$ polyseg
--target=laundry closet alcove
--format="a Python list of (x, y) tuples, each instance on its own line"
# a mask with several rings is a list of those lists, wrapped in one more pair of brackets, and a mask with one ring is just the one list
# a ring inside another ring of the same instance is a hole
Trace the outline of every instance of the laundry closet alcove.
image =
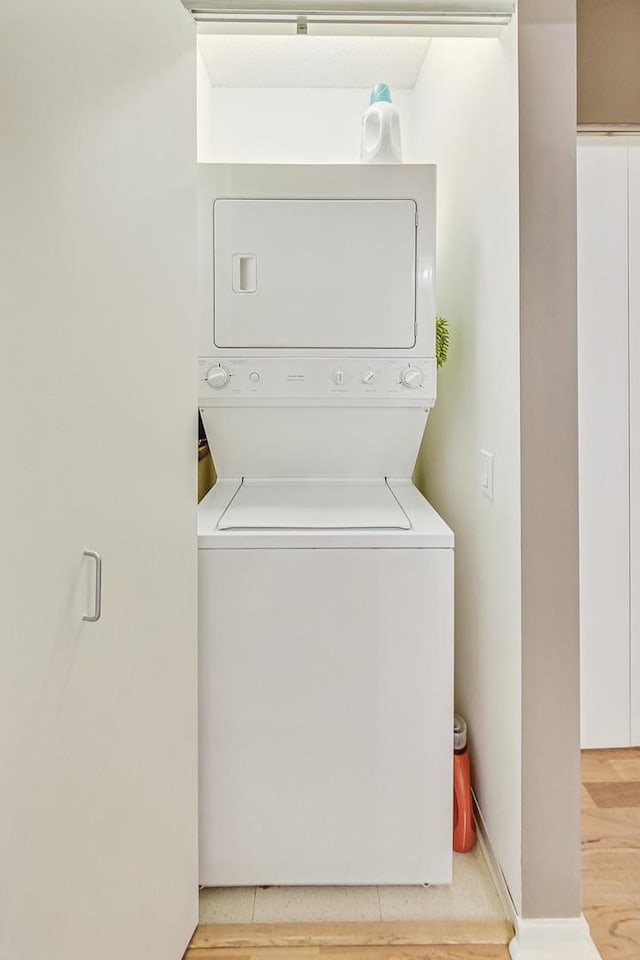
[[(517, 169), (515, 165), (517, 122), (515, 24), (492, 37), (339, 37), (217, 34), (203, 21), (198, 38), (198, 159), (200, 164), (256, 165), (256, 182), (260, 182), (260, 165), (310, 165), (319, 179), (326, 164), (329, 182), (335, 165), (359, 165), (360, 118), (368, 103), (369, 88), (381, 79), (388, 83), (401, 118), (405, 163), (437, 165), (437, 311), (451, 317), (455, 337), (449, 369), (444, 370), (416, 467), (417, 486), (447, 511), (453, 528), (457, 517), (471, 535), (463, 538), (456, 613), (462, 632), (479, 598), (468, 570), (486, 559), (503, 567), (506, 584), (517, 570), (507, 558), (518, 544), (493, 542), (490, 509), (503, 520), (517, 507), (517, 463), (510, 463), (515, 424), (484, 379), (483, 369), (503, 364), (503, 391), (517, 404), (517, 367), (508, 354), (517, 357)], [(470, 854), (455, 857), (453, 885), (433, 886), (338, 885), (297, 887), (272, 885), (205, 887), (201, 892), (201, 929), (193, 946), (232, 946), (205, 925), (278, 923), (432, 921), (479, 921), (499, 927), (498, 939), (505, 939), (504, 910), (481, 849)], [(479, 419), (489, 424), (504, 468), (500, 504), (482, 502), (476, 482), (460, 471), (469, 456)], [(494, 786), (500, 782), (518, 804), (519, 786), (503, 757), (520, 755), (515, 731), (499, 731), (506, 752), (500, 758), (477, 743), (478, 787), (487, 795), (487, 820), (491, 822)], [(515, 693), (488, 676), (474, 689), (464, 660), (464, 639), (458, 649), (458, 693), (479, 716), (491, 717), (490, 697), (498, 697), (508, 709)], [(517, 878), (517, 823), (494, 819), (496, 845), (513, 864), (513, 878)], [(515, 677), (521, 670), (516, 650), (502, 650), (502, 671)], [(258, 795), (245, 814), (256, 818), (248, 829), (259, 830), (261, 809)], [(497, 650), (507, 638), (494, 634), (485, 641)], [(265, 573), (258, 572), (246, 589), (253, 590)], [(224, 616), (227, 631), (233, 630), (233, 613)], [(315, 442), (315, 456), (321, 463), (325, 451)], [(224, 551), (220, 551), (221, 576), (226, 577)], [(237, 551), (230, 551), (228, 563), (235, 564)], [(486, 543), (476, 539), (484, 525)], [(393, 257), (393, 237), (385, 241)]]

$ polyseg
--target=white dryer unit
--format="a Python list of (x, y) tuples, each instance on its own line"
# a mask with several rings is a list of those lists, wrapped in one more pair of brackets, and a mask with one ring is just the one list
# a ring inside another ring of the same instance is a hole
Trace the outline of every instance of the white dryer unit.
[(436, 170), (434, 166), (392, 165), (299, 166), (199, 164), (199, 195), (198, 278), (200, 321), (200, 357), (301, 355), (306, 356), (411, 356), (433, 359), (435, 339), (435, 204)]
[(200, 881), (202, 885), (440, 883), (450, 881), (452, 826), (453, 535), (409, 480), (429, 410), (435, 399), (435, 169), (431, 167), (279, 167), (203, 165), (200, 172), (200, 298), (201, 306), (200, 409), (219, 480), (199, 507), (200, 713)]

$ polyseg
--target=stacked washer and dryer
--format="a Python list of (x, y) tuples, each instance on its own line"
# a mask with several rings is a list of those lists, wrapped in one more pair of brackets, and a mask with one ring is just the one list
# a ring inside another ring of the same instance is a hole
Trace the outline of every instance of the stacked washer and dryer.
[(219, 479), (199, 506), (200, 780), (200, 883), (205, 886), (323, 884), (413, 884), (450, 882), (452, 861), (453, 533), (413, 485), (411, 477), (428, 414), (436, 398), (435, 323), (435, 241), (436, 171), (434, 166), (201, 165), (199, 169), (199, 292), (201, 315), (199, 407)]

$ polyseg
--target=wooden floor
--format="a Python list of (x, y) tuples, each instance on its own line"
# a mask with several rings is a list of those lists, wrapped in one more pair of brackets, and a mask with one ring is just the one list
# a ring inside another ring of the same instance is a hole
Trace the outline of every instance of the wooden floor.
[(285, 960), (397, 960), (509, 960), (507, 945), (514, 930), (508, 922), (429, 921), (425, 922), (397, 921), (256, 924), (215, 924), (199, 926), (184, 960)]
[[(582, 757), (582, 904), (595, 942), (604, 960), (640, 960), (640, 753), (639, 749), (584, 751)], [(430, 924), (389, 923), (250, 925), (215, 925), (198, 927), (184, 960), (509, 960), (507, 945), (512, 930), (508, 924)]]
[(349, 947), (321, 946), (301, 948), (281, 947), (246, 949), (234, 949), (204, 950), (190, 948), (186, 955), (189, 960), (246, 960), (510, 960), (508, 948), (504, 945), (468, 945), (397, 946), (377, 947), (373, 946)]
[(582, 896), (583, 912), (590, 925), (592, 936), (604, 960), (640, 960), (640, 749), (584, 751), (582, 757)]

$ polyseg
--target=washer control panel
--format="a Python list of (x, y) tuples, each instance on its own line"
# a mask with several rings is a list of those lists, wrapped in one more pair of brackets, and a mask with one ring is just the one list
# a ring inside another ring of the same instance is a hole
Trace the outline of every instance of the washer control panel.
[(436, 400), (436, 364), (433, 358), (414, 360), (403, 359), (345, 358), (272, 358), (225, 358), (221, 360), (203, 358), (199, 360), (199, 398), (201, 403), (227, 402), (231, 398), (251, 400), (314, 401), (330, 402), (344, 400), (413, 400), (430, 405)]

